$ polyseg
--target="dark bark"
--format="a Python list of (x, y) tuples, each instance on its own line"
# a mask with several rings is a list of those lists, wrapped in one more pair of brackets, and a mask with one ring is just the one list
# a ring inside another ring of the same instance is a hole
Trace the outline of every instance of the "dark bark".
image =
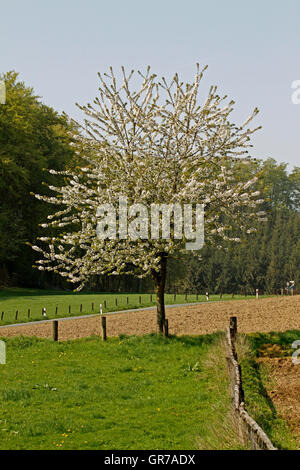
[(160, 253), (159, 255), (161, 258), (159, 265), (159, 271), (152, 270), (152, 276), (154, 280), (155, 285), (155, 289), (157, 308), (157, 321), (159, 333), (163, 334), (164, 330), (165, 314), (165, 309), (164, 296), (166, 280), (167, 255), (166, 253), (165, 253)]

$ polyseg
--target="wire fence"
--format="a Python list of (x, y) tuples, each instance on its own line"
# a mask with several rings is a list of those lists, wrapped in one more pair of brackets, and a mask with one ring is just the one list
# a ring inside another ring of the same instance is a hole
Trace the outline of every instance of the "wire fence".
[[(154, 293), (146, 294), (110, 294), (103, 293), (99, 294), (80, 294), (42, 295), (18, 297), (6, 299), (0, 303), (0, 324), (4, 325), (14, 323), (60, 318), (71, 316), (76, 316), (105, 313), (117, 311), (151, 307), (156, 306), (156, 297)], [(239, 293), (224, 293), (210, 294), (208, 291), (200, 293), (169, 293), (165, 294), (165, 304), (170, 305), (217, 301), (224, 300), (239, 300), (261, 297), (294, 295), (298, 294), (298, 290), (274, 289), (269, 293), (259, 292), (251, 292), (241, 289)]]

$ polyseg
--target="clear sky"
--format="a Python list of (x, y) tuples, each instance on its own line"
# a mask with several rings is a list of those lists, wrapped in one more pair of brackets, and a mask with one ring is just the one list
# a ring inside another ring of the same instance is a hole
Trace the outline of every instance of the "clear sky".
[(95, 98), (99, 86), (97, 72), (105, 72), (111, 64), (117, 70), (122, 64), (127, 68), (145, 68), (149, 63), (156, 74), (171, 77), (176, 70), (185, 81), (193, 80), (196, 62), (209, 66), (203, 85), (204, 93), (212, 83), (218, 85), (220, 91), (236, 101), (236, 108), (233, 118), (238, 123), (244, 121), (256, 105), (261, 111), (255, 123), (264, 127), (254, 138), (253, 155), (260, 158), (273, 157), (278, 161), (300, 166), (300, 105), (291, 104), (292, 82), (300, 79), (300, 0), (294, 0), (148, 0), (50, 0), (0, 0), (0, 73), (14, 69), (20, 73), (20, 78), (33, 87), (45, 103), (78, 119), (82, 116), (75, 103), (85, 104)]

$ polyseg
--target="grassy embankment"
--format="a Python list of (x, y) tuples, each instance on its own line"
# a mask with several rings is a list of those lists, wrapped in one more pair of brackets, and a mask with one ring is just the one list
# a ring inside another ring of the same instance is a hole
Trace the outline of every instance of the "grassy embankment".
[(300, 331), (295, 330), (285, 332), (255, 333), (245, 336), (239, 335), (238, 353), (242, 371), (243, 386), (245, 394), (245, 404), (248, 411), (267, 434), (275, 446), (281, 449), (286, 449), (293, 450), (297, 448), (297, 441), (288, 424), (282, 417), (272, 401), (268, 391), (274, 385), (270, 370), (267, 364), (256, 360), (260, 357), (290, 357), (294, 351), (291, 347), (292, 342), (300, 338)]

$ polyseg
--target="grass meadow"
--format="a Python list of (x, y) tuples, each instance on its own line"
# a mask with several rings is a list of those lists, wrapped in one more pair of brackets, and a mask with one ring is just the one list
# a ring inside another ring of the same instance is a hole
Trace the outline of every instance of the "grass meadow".
[(155, 335), (110, 338), (106, 343), (95, 337), (56, 344), (50, 340), (20, 337), (7, 340), (7, 365), (0, 365), (0, 449), (206, 449), (238, 449), (242, 447), (237, 438), (231, 416), (231, 405), (225, 357), (219, 334), (195, 337), (174, 337), (166, 338)]
[[(0, 366), (0, 449), (44, 449), (98, 449), (109, 450), (156, 449), (160, 450), (205, 449), (247, 449), (238, 438), (232, 412), (224, 336), (221, 332), (210, 335), (171, 337), (167, 338), (158, 335), (132, 336), (120, 335), (104, 342), (98, 337), (60, 342), (32, 337), (5, 338), (7, 363)], [(58, 317), (98, 313), (100, 302), (103, 307), (103, 312), (151, 306), (150, 294), (111, 294), (55, 292), (25, 289), (7, 289), (0, 292), (1, 310), (7, 314), (2, 323), (15, 323), (15, 310), (18, 309), (18, 321), (42, 320), (41, 309), (46, 306), (48, 318), (54, 318), (58, 306)], [(297, 444), (287, 424), (277, 412), (266, 390), (268, 373), (255, 359), (264, 345), (277, 344), (286, 349), (286, 356), (291, 354), (291, 341), (299, 338), (299, 330), (285, 333), (257, 333), (249, 335), (239, 335), (239, 356), (241, 364), (246, 407), (279, 449), (295, 449)], [(166, 304), (206, 301), (205, 296), (187, 295), (166, 295)], [(223, 295), (222, 300), (232, 300), (232, 295)], [(220, 301), (219, 296), (210, 296), (210, 301)], [(31, 311), (30, 318), (26, 317), (28, 307)], [(235, 299), (246, 298), (235, 295)]]

